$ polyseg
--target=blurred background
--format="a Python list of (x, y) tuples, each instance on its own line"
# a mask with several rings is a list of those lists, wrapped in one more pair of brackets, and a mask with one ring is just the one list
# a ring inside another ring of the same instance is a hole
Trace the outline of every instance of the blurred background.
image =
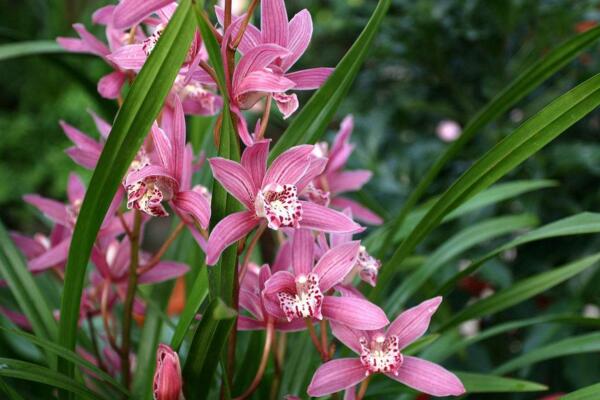
[[(354, 141), (357, 146), (350, 166), (371, 169), (375, 176), (358, 197), (384, 216), (394, 215), (436, 157), (448, 146), (448, 141), (473, 115), (527, 66), (560, 43), (600, 21), (600, 0), (395, 0), (366, 63), (331, 128), (331, 136), (346, 113), (355, 115)], [(70, 144), (57, 123), (62, 119), (97, 137), (97, 133), (86, 109), (92, 109), (112, 121), (116, 106), (102, 100), (96, 92), (96, 82), (110, 68), (93, 56), (56, 54), (0, 61), (0, 218), (9, 228), (29, 233), (45, 229), (39, 214), (20, 200), (23, 194), (35, 192), (51, 198), (64, 199), (68, 171), (76, 171), (87, 180), (90, 173), (76, 166), (63, 152)], [(440, 239), (481, 218), (503, 213), (534, 212), (543, 224), (582, 211), (598, 211), (600, 202), (600, 113), (595, 111), (505, 179), (553, 179), (559, 184), (465, 216), (435, 231)], [(444, 171), (429, 194), (441, 193), (476, 159), (556, 96), (600, 71), (599, 46), (594, 46), (494, 124), (486, 127)], [(102, 30), (91, 25), (91, 12), (109, 1), (77, 0), (25, 0), (0, 2), (0, 43), (74, 36), (71, 24), (80, 21), (100, 37)], [(299, 68), (336, 64), (362, 29), (375, 4), (374, 0), (289, 0), (288, 10), (310, 9), (316, 30), (310, 49), (300, 61)], [(510, 286), (511, 282), (572, 260), (600, 244), (599, 238), (584, 236), (573, 239), (558, 239), (527, 245), (497, 261), (483, 276), (494, 289)], [(501, 336), (506, 343), (496, 346), (486, 342), (471, 347), (461, 366), (484, 373), (510, 357), (506, 348), (517, 352), (571, 335), (573, 328), (563, 326), (553, 330), (540, 325), (523, 333)], [(595, 354), (544, 361), (522, 375), (550, 386), (550, 392), (565, 392), (594, 383), (599, 378), (600, 360)], [(511, 318), (536, 315), (537, 310), (585, 310), (593, 315), (600, 300), (600, 274), (595, 274), (583, 291), (574, 295), (568, 284), (510, 310)], [(275, 118), (269, 133), (273, 137), (282, 132), (288, 122)], [(502, 322), (502, 312), (483, 325)], [(439, 132), (442, 122), (450, 132)], [(539, 398), (525, 394), (514, 398)], [(309, 95), (301, 96), (302, 105)]]

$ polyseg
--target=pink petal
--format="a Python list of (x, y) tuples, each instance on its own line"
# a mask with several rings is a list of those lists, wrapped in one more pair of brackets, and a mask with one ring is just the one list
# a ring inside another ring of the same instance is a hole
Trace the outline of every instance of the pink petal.
[(402, 383), (418, 391), (435, 396), (458, 396), (465, 393), (465, 388), (457, 376), (438, 365), (422, 359), (408, 356), (404, 356), (397, 376), (391, 373), (385, 374), (390, 378)]
[(4, 315), (8, 319), (17, 326), (24, 329), (28, 330), (32, 330), (31, 324), (25, 315), (21, 313), (11, 310), (0, 305), (0, 314)]
[(364, 184), (368, 182), (372, 176), (372, 172), (367, 170), (356, 170), (354, 171), (346, 171), (338, 173), (331, 173), (328, 177), (329, 188), (332, 193), (337, 193), (355, 191), (360, 190)]
[(400, 314), (392, 323), (388, 329), (388, 335), (397, 335), (399, 342), (399, 348), (402, 349), (409, 345), (424, 334), (428, 327), (432, 316), (436, 311), (442, 301), (442, 297), (440, 296), (425, 301), (416, 306), (409, 309)]
[(209, 159), (209, 163), (215, 179), (230, 193), (248, 209), (253, 211), (254, 207), (254, 198), (258, 191), (253, 182), (252, 178), (247, 170), (241, 165), (233, 161), (217, 157)]
[(354, 329), (344, 324), (339, 323), (334, 321), (330, 321), (331, 330), (333, 335), (339, 340), (347, 347), (354, 351), (355, 353), (360, 354), (361, 350), (360, 341), (361, 337), (368, 337), (368, 334), (362, 331)]
[(329, 155), (330, 161), (328, 167), (328, 171), (335, 171), (342, 168), (346, 162), (353, 148), (348, 142), (353, 130), (354, 124), (352, 115), (348, 115), (342, 120), (340, 129), (335, 138)]
[(47, 217), (56, 223), (61, 224), (67, 226), (70, 224), (70, 219), (66, 208), (64, 204), (54, 200), (45, 198), (38, 195), (31, 194), (23, 196), (24, 201), (35, 206), (37, 208)]
[(295, 93), (288, 95), (284, 93), (273, 93), (273, 99), (275, 100), (277, 107), (282, 114), (284, 119), (288, 118), (298, 109), (299, 105), (298, 99)]
[(346, 389), (356, 385), (367, 377), (365, 368), (358, 358), (343, 358), (330, 361), (320, 366), (315, 373), (306, 392), (312, 397), (320, 397)]
[(73, 25), (73, 27), (77, 32), (81, 39), (66, 38), (62, 37), (57, 38), (57, 42), (68, 51), (80, 53), (89, 53), (104, 57), (109, 53), (108, 47), (89, 32), (83, 24), (78, 23)]
[(379, 225), (383, 223), (383, 219), (373, 212), (360, 204), (350, 199), (342, 197), (336, 197), (330, 201), (331, 206), (338, 209), (343, 209), (348, 208), (352, 210), (352, 214), (360, 221), (371, 225)]
[(173, 112), (170, 127), (170, 134), (172, 145), (174, 169), (173, 173), (179, 182), (180, 181), (183, 168), (184, 154), (186, 143), (186, 126), (185, 117), (181, 103), (178, 97), (174, 96), (173, 103)]
[(125, 186), (128, 186), (149, 177), (160, 177), (165, 178), (171, 180), (175, 182), (175, 177), (168, 171), (164, 167), (157, 165), (148, 165), (136, 171), (129, 173), (126, 178)]
[(144, 284), (163, 282), (186, 274), (189, 270), (189, 267), (185, 264), (172, 261), (162, 261), (153, 268), (139, 277), (139, 283)]
[(237, 96), (238, 96), (251, 92), (282, 93), (294, 87), (294, 82), (281, 75), (279, 75), (269, 71), (262, 70), (260, 71), (255, 71), (248, 73), (245, 77), (240, 80), (234, 90)]
[(307, 201), (300, 201), (303, 210), (302, 219), (300, 223), (302, 227), (320, 231), (337, 233), (346, 232), (360, 232), (364, 229), (359, 225), (343, 214), (323, 206)]
[(107, 56), (107, 59), (122, 69), (127, 70), (132, 70), (137, 71), (141, 69), (147, 58), (147, 56), (143, 49), (143, 44), (133, 44), (131, 45), (126, 45), (119, 48)]
[(107, 5), (96, 10), (92, 15), (92, 22), (95, 24), (107, 25), (111, 23), (114, 10), (117, 7), (114, 5)]
[(334, 68), (324, 67), (317, 68), (307, 69), (285, 74), (286, 77), (295, 83), (294, 90), (312, 90), (320, 88), (334, 70)]
[(267, 161), (269, 150), (270, 140), (262, 140), (264, 141), (257, 142), (245, 149), (241, 158), (241, 164), (246, 171), (250, 174), (255, 188), (257, 188), (261, 186), (266, 170)]
[(290, 21), (288, 27), (288, 42), (287, 47), (293, 54), (285, 59), (282, 65), (283, 70), (286, 71), (302, 56), (309, 44), (312, 36), (313, 28), (311, 15), (305, 8), (295, 15)]
[(294, 332), (306, 330), (306, 322), (302, 319), (295, 319), (289, 322), (286, 320), (280, 320), (276, 321), (275, 326), (276, 331), (290, 332)]
[[(241, 53), (244, 54), (262, 43), (261, 32), (253, 25), (249, 23), (238, 47)], [(215, 6), (215, 12), (220, 25), (224, 27), (224, 12), (223, 7)], [(232, 25), (238, 25), (236, 22), (240, 21), (240, 22), (244, 19), (246, 14), (242, 14), (241, 16), (233, 18)], [(236, 36), (238, 31), (237, 26), (235, 26), (233, 30), (232, 35), (234, 37)]]
[(113, 21), (112, 21), (115, 28), (120, 29), (128, 28), (140, 22), (153, 13), (161, 8), (171, 4), (173, 0), (122, 0), (117, 6), (114, 11)]
[(390, 323), (381, 308), (366, 300), (353, 297), (342, 297), (324, 296), (322, 308), (322, 313), (324, 317), (330, 320), (344, 324), (358, 330), (373, 330), (380, 329)]
[(173, 165), (174, 165), (173, 158), (173, 153), (172, 149), (171, 142), (167, 134), (163, 129), (159, 128), (156, 122), (152, 124), (151, 134), (154, 146), (154, 149), (163, 167), (168, 171), (175, 177)]
[(97, 86), (99, 94), (103, 97), (109, 99), (116, 99), (120, 96), (121, 89), (127, 77), (125, 74), (119, 71), (116, 71), (104, 76), (100, 79)]
[(24, 255), (28, 259), (33, 258), (45, 252), (45, 247), (39, 242), (34, 239), (24, 235), (18, 232), (10, 232), (10, 238), (19, 249)]
[(60, 243), (37, 257), (29, 260), (28, 264), (30, 272), (38, 272), (57, 266), (62, 265), (67, 259), (70, 244), (71, 240), (71, 237), (69, 237)]
[(284, 47), (286, 47), (288, 43), (288, 25), (287, 12), (285, 6), (284, 0), (263, 0), (261, 6), (261, 30), (263, 43), (274, 43)]
[(252, 331), (263, 330), (267, 327), (264, 321), (259, 321), (243, 315), (239, 315), (237, 322), (237, 329), (241, 331)]
[(295, 276), (306, 275), (311, 272), (314, 261), (314, 238), (310, 230), (300, 229), (294, 232), (294, 235), (292, 249), (292, 263), (294, 270)]
[(314, 146), (310, 145), (300, 145), (289, 149), (277, 157), (269, 168), (263, 180), (262, 187), (264, 187), (269, 184), (295, 184), (302, 178), (310, 164), (309, 162), (309, 158)]
[(248, 287), (244, 288), (241, 288), (239, 292), (239, 306), (244, 309), (248, 311), (253, 317), (262, 321), (263, 319), (262, 308), (262, 304), (260, 294), (257, 294), (255, 291)]
[(215, 226), (210, 235), (207, 246), (208, 248), (206, 261), (207, 265), (215, 265), (224, 249), (243, 237), (253, 229), (260, 222), (253, 213), (248, 211), (234, 213), (229, 215), (223, 219)]
[(70, 173), (68, 178), (67, 191), (69, 201), (72, 205), (78, 201), (82, 201), (85, 195), (86, 190), (84, 185), (80, 178), (74, 173)]
[(280, 246), (276, 256), (275, 260), (272, 265), (273, 271), (274, 272), (282, 270), (286, 270), (287, 271), (291, 269), (292, 263), (291, 254), (292, 256), (291, 244), (288, 240), (282, 245)]
[(324, 293), (334, 286), (342, 281), (354, 267), (360, 246), (360, 241), (352, 241), (338, 246), (329, 250), (320, 258), (313, 271), (319, 276), (319, 286), (322, 292)]
[(345, 390), (343, 400), (355, 400), (356, 398), (356, 385)]
[(186, 213), (191, 215), (200, 225), (204, 230), (208, 227), (210, 219), (210, 204), (206, 197), (199, 193), (191, 190), (189, 191), (177, 192), (172, 201), (175, 208)]
[(236, 88), (240, 85), (241, 81), (250, 73), (254, 71), (261, 71), (272, 63), (275, 59), (287, 56), (290, 53), (284, 48), (274, 44), (263, 44), (252, 49), (243, 56), (236, 67), (233, 78), (233, 87)]
[(99, 116), (93, 111), (88, 109), (88, 113), (91, 115), (98, 130), (101, 136), (106, 139), (111, 131), (112, 127), (109, 123)]
[(76, 147), (71, 147), (65, 150), (65, 152), (74, 162), (83, 167), (89, 169), (94, 169), (98, 161), (100, 155), (100, 151), (96, 152), (86, 151)]
[(245, 118), (241, 111), (240, 111), (239, 107), (232, 103), (230, 106), (232, 113), (235, 117), (236, 125), (238, 134), (243, 143), (247, 146), (252, 146), (254, 143), (254, 139), (250, 135)]
[(318, 157), (311, 155), (310, 160), (310, 164), (308, 168), (303, 176), (296, 184), (299, 193), (301, 193), (307, 185), (323, 172), (326, 167), (328, 162), (327, 158)]
[(93, 139), (84, 133), (67, 123), (61, 120), (59, 123), (65, 134), (77, 147), (87, 151), (100, 153), (102, 149), (101, 145)]
[(290, 272), (286, 271), (278, 271), (271, 276), (267, 281), (263, 290), (262, 295), (265, 296), (270, 296), (275, 295), (279, 292), (286, 291), (295, 291), (296, 286), (295, 283), (295, 277)]

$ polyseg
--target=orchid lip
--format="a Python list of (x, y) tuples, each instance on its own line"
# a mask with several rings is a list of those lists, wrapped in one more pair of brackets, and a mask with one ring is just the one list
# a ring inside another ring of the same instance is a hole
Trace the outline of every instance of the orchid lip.
[(269, 228), (276, 230), (282, 227), (298, 228), (302, 217), (302, 207), (298, 199), (296, 186), (290, 184), (278, 185), (270, 184), (258, 193), (255, 202), (256, 216), (267, 219)]
[(370, 340), (365, 337), (361, 337), (359, 341), (361, 349), (360, 356), (360, 361), (366, 368), (366, 374), (367, 376), (373, 373), (391, 373), (397, 376), (399, 368), (403, 362), (403, 358), (399, 348), (399, 340), (397, 336), (393, 335), (388, 336), (378, 333)]
[(281, 308), (285, 314), (289, 322), (296, 318), (313, 318), (322, 319), (321, 311), (321, 307), (323, 299), (323, 295), (319, 287), (319, 280), (317, 275), (313, 273), (305, 275), (300, 275), (296, 280), (296, 290), (294, 294), (287, 291), (278, 292), (277, 295)]

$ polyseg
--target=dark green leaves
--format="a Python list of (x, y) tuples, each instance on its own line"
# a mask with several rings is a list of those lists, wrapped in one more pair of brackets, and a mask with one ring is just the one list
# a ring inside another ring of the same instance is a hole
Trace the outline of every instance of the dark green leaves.
[(598, 383), (578, 390), (574, 392), (568, 394), (561, 398), (563, 400), (593, 400), (597, 398), (600, 393), (600, 383)]
[(315, 143), (324, 133), (328, 124), (348, 91), (374, 41), (375, 36), (382, 21), (391, 3), (391, 0), (380, 0), (368, 23), (358, 38), (337, 66), (335, 70), (325, 83), (311, 98), (308, 102), (296, 116), (271, 151), (270, 156), (271, 161), (288, 148), (296, 145), (308, 143)]
[(507, 378), (492, 375), (488, 375), (460, 372), (455, 372), (456, 374), (461, 380), (466, 389), (467, 393), (493, 393), (516, 392), (528, 392), (543, 391), (548, 390), (546, 386), (533, 382), (523, 380)]
[(54, 41), (23, 41), (25, 42), (12, 43), (0, 45), (0, 61), (13, 58), (35, 55), (56, 53), (67, 52)]
[[(60, 343), (65, 347), (72, 350), (75, 346), (80, 301), (85, 275), (86, 267), (94, 241), (105, 214), (120, 184), (121, 180), (142, 143), (159, 112), (186, 55), (195, 29), (190, 0), (182, 0), (167, 27), (132, 86), (117, 117), (93, 175), (77, 221), (69, 254), (61, 309), (60, 330)], [(72, 372), (63, 365), (61, 371)]]
[(201, 305), (208, 296), (208, 278), (206, 265), (201, 265), (198, 274), (190, 292), (186, 300), (186, 304), (171, 340), (171, 346), (174, 351), (178, 351), (195, 317), (198, 312)]
[(207, 395), (213, 381), (212, 377), (215, 371), (224, 346), (227, 341), (230, 331), (234, 324), (236, 312), (228, 307), (219, 299), (212, 300), (203, 316), (192, 341), (183, 371), (184, 387), (186, 398), (195, 399), (206, 398)]

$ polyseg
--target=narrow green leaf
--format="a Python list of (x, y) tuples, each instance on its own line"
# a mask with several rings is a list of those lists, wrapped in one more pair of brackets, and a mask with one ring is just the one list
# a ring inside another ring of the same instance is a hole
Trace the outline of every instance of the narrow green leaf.
[(472, 263), (466, 268), (456, 274), (446, 282), (442, 286), (438, 291), (442, 295), (447, 295), (455, 287), (457, 282), (461, 279), (472, 274), (480, 268), (489, 260), (507, 250), (528, 243), (549, 238), (585, 234), (600, 233), (600, 214), (596, 213), (585, 212), (559, 220), (526, 233), (503, 245), (485, 255)]
[(520, 281), (508, 288), (498, 292), (491, 296), (481, 300), (465, 308), (454, 316), (451, 320), (445, 323), (439, 330), (442, 331), (455, 326), (466, 320), (477, 318), (497, 312), (519, 303), (561, 283), (594, 265), (600, 260), (600, 252), (562, 267), (554, 269)]
[[(66, 271), (64, 292), (62, 298), (59, 341), (64, 347), (73, 350), (75, 346), (81, 296), (88, 261), (92, 247), (105, 214), (130, 164), (141, 145), (162, 106), (189, 48), (195, 28), (190, 0), (182, 0), (163, 34), (133, 84), (119, 112), (93, 175), (76, 224), (70, 249)], [(73, 372), (72, 365), (61, 363), (59, 369), (71, 377)]]
[(186, 398), (197, 399), (206, 397), (213, 381), (213, 375), (216, 370), (218, 361), (224, 346), (227, 342), (227, 338), (235, 320), (236, 312), (230, 308), (221, 300), (218, 298), (212, 300), (203, 316), (192, 341), (187, 358), (185, 362), (183, 370), (184, 390)]
[(171, 340), (171, 347), (176, 351), (178, 351), (192, 323), (202, 304), (208, 296), (208, 275), (206, 265), (201, 265), (200, 270), (189, 294), (186, 300), (186, 304)]
[[(57, 336), (57, 325), (52, 312), (44, 296), (27, 267), (27, 265), (21, 253), (14, 245), (2, 223), (0, 221), (0, 276), (6, 281), (9, 288), (19, 307), (26, 316), (31, 325), (36, 335), (47, 340), (55, 340)], [(54, 356), (47, 360), (51, 366), (54, 365)]]
[(8, 399), (13, 400), (24, 400), (24, 398), (19, 395), (5, 380), (1, 379), (0, 380), (0, 392), (4, 393), (7, 397)]
[(5, 358), (0, 358), (0, 376), (13, 378), (40, 383), (56, 388), (63, 389), (78, 396), (81, 398), (95, 400), (101, 398), (99, 395), (93, 392), (85, 386), (69, 377), (47, 368), (34, 364), (22, 361)]
[(593, 400), (597, 399), (600, 395), (600, 383), (597, 384), (591, 385), (570, 393), (562, 397), (561, 396), (561, 400)]
[(558, 98), (523, 124), (510, 135), (496, 145), (477, 161), (444, 193), (410, 234), (396, 250), (389, 261), (383, 268), (392, 268), (406, 258), (429, 233), (438, 226), (445, 216), (460, 205), (498, 180), (557, 137), (571, 126), (597, 107), (600, 103), (600, 74), (591, 78)]
[(416, 354), (437, 340), (441, 335), (439, 334), (429, 334), (418, 339), (402, 350), (402, 354), (407, 355), (412, 355)]
[(466, 125), (459, 139), (452, 144), (434, 163), (405, 202), (399, 214), (394, 220), (388, 237), (384, 242), (384, 247), (381, 254), (385, 253), (388, 248), (385, 243), (390, 243), (391, 235), (401, 227), (404, 220), (423, 195), (445, 165), (456, 156), (467, 143), (488, 124), (499, 117), (519, 101), (532, 92), (546, 80), (570, 62), (600, 37), (600, 28), (597, 27), (586, 32), (580, 34), (568, 40), (530, 66), (474, 116)]
[(294, 118), (292, 122), (272, 149), (270, 153), (270, 161), (274, 160), (277, 156), (287, 149), (298, 144), (315, 143), (324, 133), (328, 124), (345, 96), (349, 90), (368, 52), (372, 48), (374, 39), (384, 17), (391, 4), (391, 0), (379, 0), (377, 6), (367, 24), (356, 41), (340, 61), (331, 75), (321, 88), (314, 94), (303, 108)]
[(596, 352), (600, 352), (600, 332), (595, 332), (578, 336), (568, 338), (536, 349), (530, 350), (526, 353), (503, 364), (494, 370), (494, 374), (504, 374), (529, 365), (545, 360), (569, 355)]
[(226, 83), (225, 75), (221, 53), (221, 48), (210, 27), (201, 15), (204, 5), (204, 0), (195, 1), (194, 8), (197, 25), (198, 27), (209, 57), (209, 61), (216, 74), (219, 91), (224, 98), (224, 102), (228, 103), (228, 92), (226, 89)]
[(522, 392), (529, 392), (544, 391), (548, 389), (547, 386), (533, 382), (517, 379), (500, 377), (500, 376), (489, 375), (461, 372), (454, 372), (459, 377), (466, 389), (467, 393), (499, 393)]
[(16, 43), (0, 44), (0, 61), (15, 58), (34, 55), (58, 53), (65, 53), (67, 52), (54, 41), (39, 40), (41, 41), (24, 41)]
[(538, 223), (537, 218), (529, 213), (523, 215), (499, 217), (484, 221), (468, 227), (446, 241), (418, 268), (402, 281), (400, 285), (391, 295), (387, 303), (386, 310), (392, 315), (398, 312), (412, 295), (418, 292), (422, 285), (442, 267), (460, 254), (468, 249), (499, 236), (504, 235), (519, 229), (528, 228)]

